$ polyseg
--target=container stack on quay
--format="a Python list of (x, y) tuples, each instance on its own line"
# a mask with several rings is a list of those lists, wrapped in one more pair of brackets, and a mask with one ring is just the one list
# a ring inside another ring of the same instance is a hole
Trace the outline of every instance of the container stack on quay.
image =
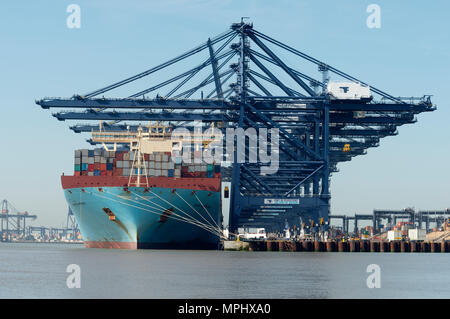
[[(220, 165), (209, 164), (201, 159), (201, 153), (194, 151), (190, 163), (186, 163), (182, 160), (182, 156), (176, 152), (156, 152), (152, 154), (142, 154), (141, 163), (141, 175), (152, 177), (173, 177), (177, 178), (184, 177), (192, 177), (211, 178), (220, 176)], [(135, 153), (127, 150), (115, 151), (109, 151), (100, 148), (92, 150), (84, 149), (75, 151), (74, 166), (74, 176), (123, 176), (138, 175), (137, 160), (135, 157)]]

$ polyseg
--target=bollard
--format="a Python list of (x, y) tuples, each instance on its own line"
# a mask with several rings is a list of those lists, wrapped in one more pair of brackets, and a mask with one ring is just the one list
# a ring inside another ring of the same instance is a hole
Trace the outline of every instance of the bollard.
[(303, 247), (302, 242), (298, 241), (297, 241), (295, 243), (295, 250), (298, 251), (303, 251)]
[(426, 252), (424, 253), (430, 252), (430, 247), (429, 243), (425, 242), (422, 242), (421, 245), (421, 252)]
[(417, 242), (413, 241), (414, 242), (410, 242), (410, 252), (413, 253), (418, 252), (418, 248), (417, 250), (418, 247)]
[(308, 252), (312, 251), (312, 242), (310, 241), (303, 241), (303, 251), (308, 251)]
[(359, 249), (360, 247), (358, 242), (354, 241), (350, 241), (349, 244), (350, 248), (350, 252), (357, 252), (361, 251)]
[(278, 251), (286, 251), (286, 246), (285, 248), (286, 244), (285, 246), (286, 242), (284, 241), (279, 241), (278, 244)]
[(441, 243), (441, 252), (447, 252), (446, 247), (446, 243), (447, 242), (443, 241)]
[(360, 242), (360, 252), (369, 252), (369, 242), (365, 240), (361, 241)]
[(370, 252), (380, 252), (380, 243), (378, 242), (371, 241), (370, 244)]
[(326, 242), (326, 248), (327, 252), (333, 252), (337, 250), (335, 250), (336, 244), (336, 242), (332, 241), (328, 241), (330, 242)]
[(389, 252), (389, 246), (387, 242), (382, 241), (380, 244), (380, 252)]
[(320, 243), (319, 241), (315, 241), (314, 244), (314, 251), (316, 252), (320, 252), (321, 250)]
[(440, 252), (440, 247), (441, 247), (439, 243), (432, 242), (430, 245), (431, 251), (433, 253)]
[(394, 241), (391, 241), (390, 244), (390, 252), (396, 252), (400, 251), (398, 249), (399, 247), (398, 242)]

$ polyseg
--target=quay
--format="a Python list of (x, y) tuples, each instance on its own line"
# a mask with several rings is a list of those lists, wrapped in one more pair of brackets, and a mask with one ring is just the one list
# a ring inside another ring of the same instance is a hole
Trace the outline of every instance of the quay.
[(353, 252), (406, 253), (446, 253), (450, 252), (450, 241), (435, 242), (401, 241), (370, 241), (364, 240), (360, 241), (356, 240), (346, 241), (305, 241), (283, 240), (252, 240), (248, 241), (224, 241), (222, 246), (225, 251), (264, 251), (297, 252)]

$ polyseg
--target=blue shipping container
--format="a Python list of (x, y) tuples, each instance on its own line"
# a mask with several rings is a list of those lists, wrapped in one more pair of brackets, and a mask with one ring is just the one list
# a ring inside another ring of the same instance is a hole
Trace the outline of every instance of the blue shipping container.
[(82, 163), (84, 164), (80, 164), (82, 165), (81, 168), (82, 171), (87, 171), (88, 169), (88, 164), (86, 163)]
[(94, 151), (92, 150), (88, 150), (88, 157), (94, 157)]
[(100, 170), (94, 170), (94, 176), (100, 176)]
[(174, 169), (168, 169), (168, 177), (174, 177)]

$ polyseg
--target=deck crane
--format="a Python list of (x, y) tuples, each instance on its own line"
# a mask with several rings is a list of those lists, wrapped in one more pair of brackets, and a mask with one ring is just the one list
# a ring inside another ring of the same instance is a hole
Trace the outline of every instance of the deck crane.
[[(318, 221), (323, 217), (327, 222), (330, 206), (330, 176), (338, 171), (338, 163), (349, 161), (355, 156), (364, 155), (369, 148), (378, 147), (382, 138), (397, 135), (399, 125), (416, 123), (418, 114), (436, 110), (429, 95), (408, 98), (391, 95), (329, 64), (275, 39), (255, 29), (252, 23), (241, 21), (233, 24), (229, 29), (188, 51), (152, 68), (88, 93), (67, 98), (44, 98), (35, 102), (45, 109), (55, 108), (63, 109), (52, 115), (59, 120), (111, 121), (104, 125), (110, 130), (137, 131), (140, 127), (131, 122), (158, 121), (191, 129), (194, 122), (216, 123), (219, 129), (277, 128), (280, 132), (279, 143), (280, 161), (277, 173), (264, 175), (259, 174), (262, 163), (232, 163), (230, 230), (244, 224), (259, 227), (281, 224), (286, 218), (290, 224), (296, 224), (289, 219)], [(75, 132), (91, 132), (94, 126), (88, 122), (71, 126)], [(114, 96), (114, 90), (118, 88), (130, 88), (130, 92), (122, 97)], [(171, 72), (178, 67), (179, 73)], [(289, 55), (290, 59), (280, 58)]]

